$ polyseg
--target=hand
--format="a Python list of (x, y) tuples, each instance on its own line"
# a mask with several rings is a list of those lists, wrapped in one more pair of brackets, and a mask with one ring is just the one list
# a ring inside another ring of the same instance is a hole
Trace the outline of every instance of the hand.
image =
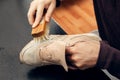
[[(56, 0), (33, 0), (31, 3), (28, 13), (28, 20), (29, 22), (32, 26), (33, 27), (37, 26), (40, 22), (43, 16), (43, 13), (44, 9), (47, 9), (47, 11), (45, 15), (45, 19), (48, 23), (54, 10), (56, 6)], [(35, 16), (36, 14), (36, 18)]]
[(66, 60), (69, 67), (69, 68), (74, 69), (81, 69), (82, 70), (93, 67), (95, 66), (98, 58), (100, 47), (100, 42), (98, 41), (80, 41), (82, 42), (78, 42), (73, 45), (74, 46), (66, 47)]

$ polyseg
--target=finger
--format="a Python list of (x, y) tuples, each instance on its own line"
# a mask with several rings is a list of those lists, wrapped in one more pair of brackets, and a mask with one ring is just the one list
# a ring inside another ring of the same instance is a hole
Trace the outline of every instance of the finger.
[(68, 66), (69, 69), (73, 70), (77, 70), (78, 68), (72, 66)]
[(66, 55), (70, 55), (74, 54), (75, 50), (74, 46), (66, 46), (65, 53)]
[(45, 16), (45, 19), (48, 23), (50, 19), (55, 8), (56, 4), (56, 1), (55, 3), (56, 0), (53, 2), (51, 3), (49, 7)]
[(66, 56), (70, 56), (72, 54), (68, 53), (70, 52), (70, 47), (67, 46), (65, 50), (65, 54)]
[(68, 66), (76, 67), (75, 64), (76, 63), (75, 60), (72, 59), (73, 55), (69, 56), (71, 55), (67, 56), (65, 56), (66, 62)]
[(66, 61), (67, 65), (73, 68), (78, 68), (75, 64), (75, 62), (69, 59), (67, 60)]
[(42, 4), (40, 5), (39, 5), (37, 10), (35, 19), (34, 23), (32, 27), (36, 27), (40, 22), (43, 14), (44, 9), (44, 5)]
[(37, 8), (36, 4), (35, 6), (33, 2), (32, 2), (28, 11), (27, 17), (28, 17), (29, 24), (31, 24), (31, 26), (34, 22), (34, 16)]

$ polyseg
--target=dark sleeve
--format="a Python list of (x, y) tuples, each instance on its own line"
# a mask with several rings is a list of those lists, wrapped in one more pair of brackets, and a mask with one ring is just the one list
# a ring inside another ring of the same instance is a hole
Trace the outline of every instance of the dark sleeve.
[(61, 1), (60, 0), (56, 0), (56, 7), (59, 7), (61, 3)]
[(112, 47), (105, 42), (103, 41), (100, 42), (101, 44), (99, 56), (97, 63), (96, 67), (97, 65), (97, 67), (102, 69), (106, 69), (113, 75), (119, 78), (120, 78), (120, 51)]

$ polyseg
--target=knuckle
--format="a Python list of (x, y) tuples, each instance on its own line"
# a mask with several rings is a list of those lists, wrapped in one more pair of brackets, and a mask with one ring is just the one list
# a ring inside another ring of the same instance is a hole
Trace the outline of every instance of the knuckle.
[(74, 54), (73, 56), (72, 54), (71, 59), (72, 61), (76, 62), (77, 60)]
[(27, 16), (29, 19), (31, 16), (31, 15), (28, 11)]
[(30, 5), (31, 6), (35, 5), (35, 0), (31, 2)]
[(81, 70), (84, 70), (83, 64), (79, 63), (76, 63), (75, 66)]
[(75, 65), (78, 67), (79, 67), (80, 70), (85, 70), (86, 68), (83, 62), (80, 63)]
[(46, 15), (47, 18), (50, 18), (51, 16), (48, 12)]
[(80, 67), (76, 62), (75, 66), (78, 68)]
[(73, 48), (69, 48), (69, 52), (71, 53), (74, 53), (75, 51), (75, 49)]
[(84, 64), (81, 59), (81, 61), (76, 60), (78, 61), (75, 63), (77, 67), (81, 68), (85, 65)]
[(39, 0), (39, 4), (44, 4), (45, 2), (45, 0)]

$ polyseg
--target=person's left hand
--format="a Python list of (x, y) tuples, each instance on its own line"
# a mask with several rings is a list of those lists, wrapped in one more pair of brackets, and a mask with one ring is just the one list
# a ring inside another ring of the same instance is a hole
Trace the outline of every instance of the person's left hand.
[[(49, 22), (54, 10), (55, 10), (56, 6), (56, 0), (33, 0), (30, 5), (30, 7), (28, 11), (28, 15), (27, 13), (29, 23), (31, 24), (33, 28), (37, 26), (40, 22), (42, 20), (43, 16), (44, 15), (45, 15), (45, 21)], [(44, 12), (46, 9), (46, 13), (44, 14)]]
[(69, 68), (72, 69), (77, 69), (84, 70), (85, 69), (94, 67), (96, 65), (99, 53), (100, 47), (100, 42), (98, 41), (92, 41), (94, 40), (90, 41), (85, 41), (87, 40), (79, 42), (78, 42), (71, 46), (67, 47), (66, 48), (66, 60)]

